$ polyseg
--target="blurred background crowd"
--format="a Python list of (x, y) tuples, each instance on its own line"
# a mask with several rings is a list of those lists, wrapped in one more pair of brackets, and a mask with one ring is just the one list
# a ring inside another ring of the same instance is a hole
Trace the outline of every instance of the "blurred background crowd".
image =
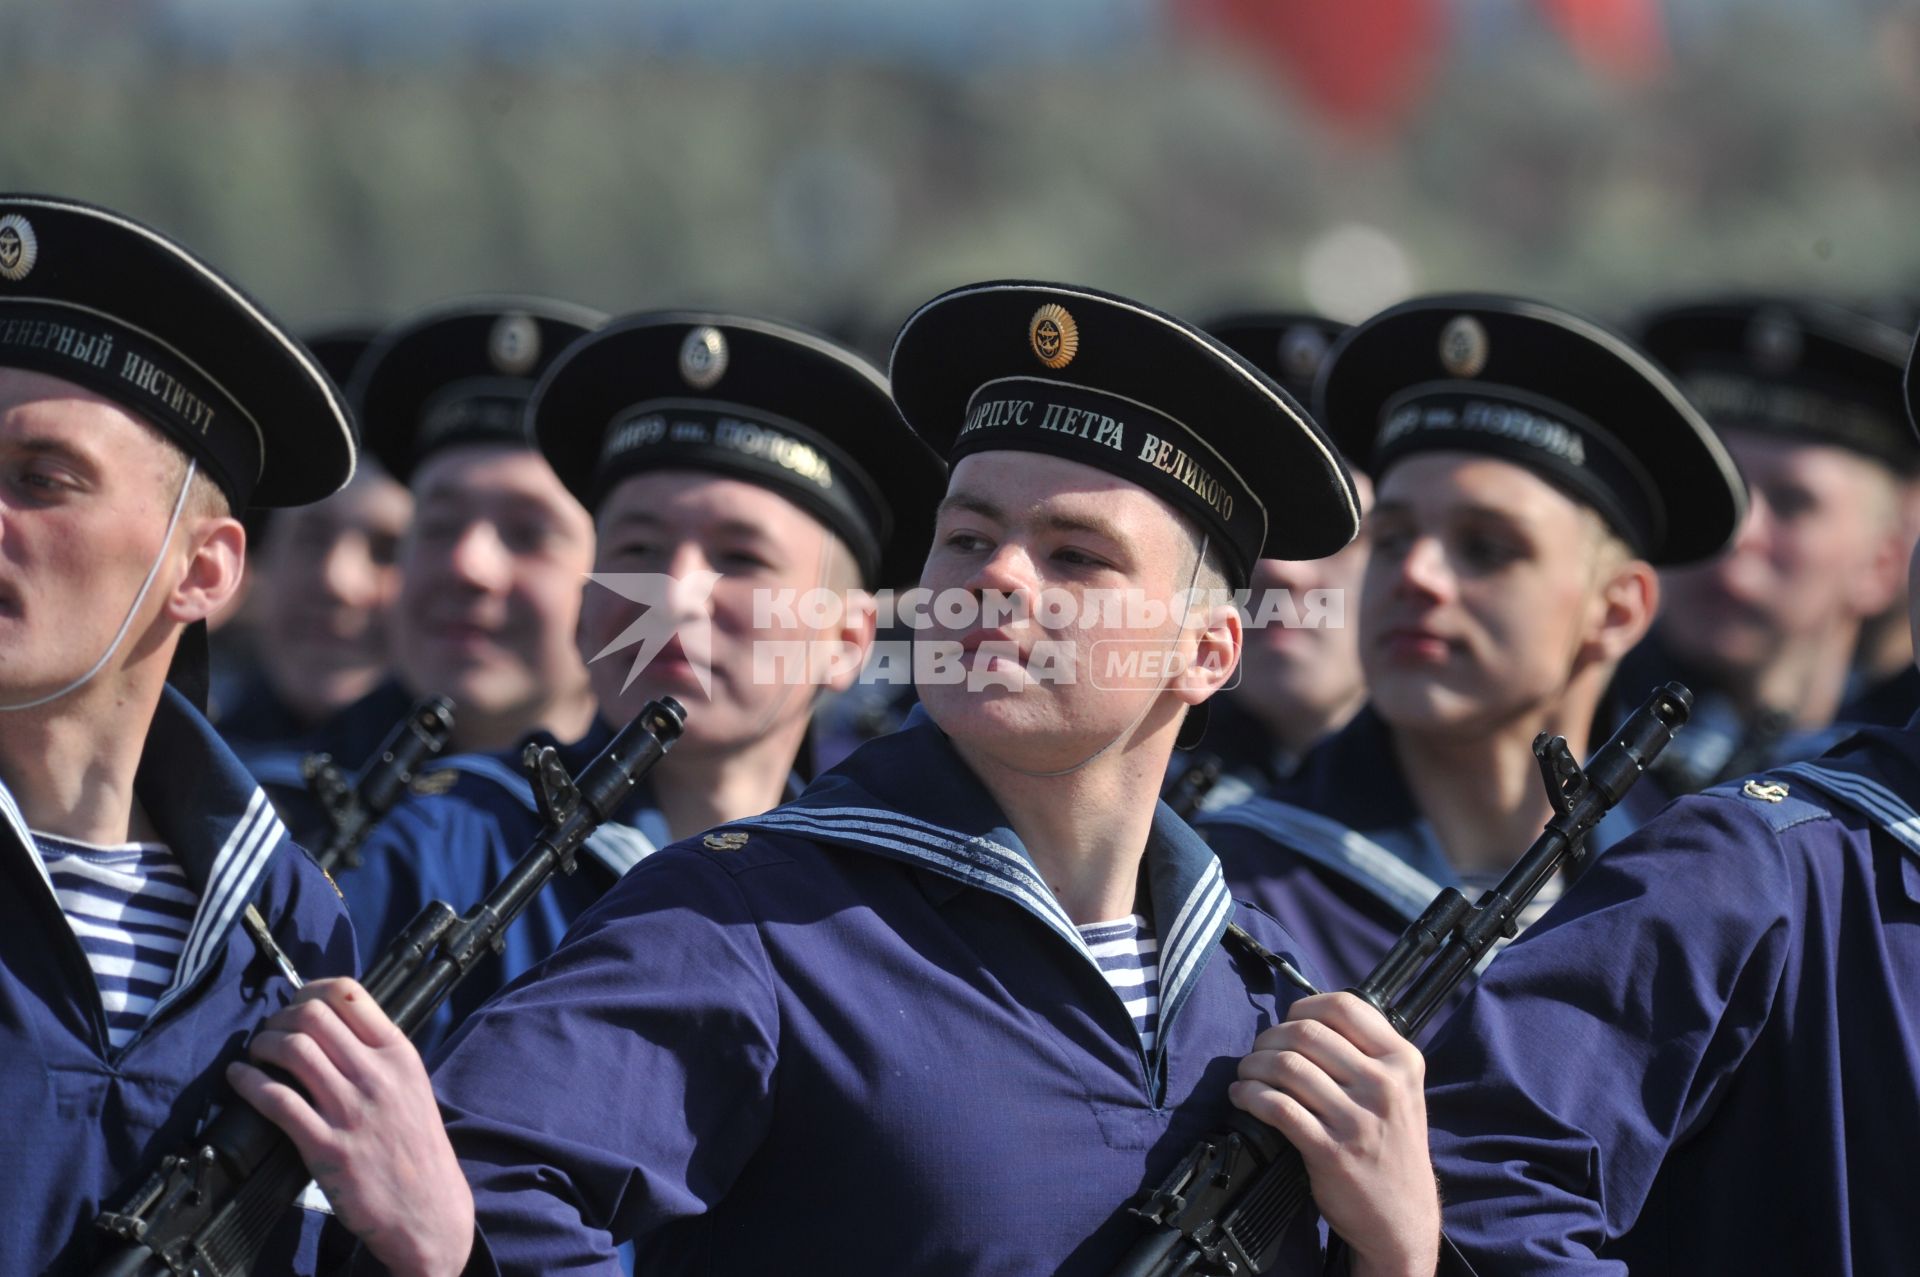
[(1535, 295), (1611, 318), (1670, 293), (1732, 288), (1809, 290), (1899, 312), (1920, 283), (1920, 247), (1908, 229), (1920, 186), (1920, 14), (1894, 0), (922, 0), (649, 0), (430, 0), (304, 4), (227, 0), (82, 0), (56, 5), (0, 2), (1, 174), (9, 188), (60, 191), (125, 210), (181, 237), (299, 325), (385, 320), (452, 293), (529, 289), (612, 311), (690, 303), (767, 313), (827, 328), (881, 354), (908, 309), (954, 282), (1012, 275), (1084, 281), (1196, 316), (1247, 303), (1301, 306), (1350, 323), (1413, 292), (1476, 287)]

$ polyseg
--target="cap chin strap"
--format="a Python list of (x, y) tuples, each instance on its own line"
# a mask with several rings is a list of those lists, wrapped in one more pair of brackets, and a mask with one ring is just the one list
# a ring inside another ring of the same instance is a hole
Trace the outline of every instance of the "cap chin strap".
[[(1053, 778), (1073, 773), (1091, 764), (1124, 740), (1129, 739), (1151, 711), (1160, 694), (1164, 692), (1174, 676), (1170, 673), (1164, 676), (1153, 696), (1148, 699), (1134, 719), (1105, 743), (1079, 762), (1056, 770), (1040, 771), (1008, 766), (1010, 770), (1035, 778)], [(1210, 534), (1203, 530), (1199, 548), (1183, 597), (1191, 602), (1198, 575), (1210, 545)], [(1187, 625), (1183, 616), (1182, 625), (1170, 639), (1162, 650), (1163, 654), (1174, 649), (1187, 630)], [(1163, 661), (1162, 667), (1167, 668), (1170, 663)]]
[(111, 643), (90, 668), (68, 684), (39, 698), (16, 704), (0, 705), (0, 712), (11, 712), (37, 708), (72, 693), (93, 679), (105, 666), (124, 641), (165, 559), (197, 469), (197, 461), (189, 457), (184, 477), (171, 514), (163, 542), (137, 594)]

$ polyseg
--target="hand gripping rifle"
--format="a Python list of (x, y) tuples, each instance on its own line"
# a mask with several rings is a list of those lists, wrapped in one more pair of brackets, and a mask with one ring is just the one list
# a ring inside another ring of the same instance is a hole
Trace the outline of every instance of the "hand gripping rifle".
[(382, 818), (409, 789), (419, 768), (446, 746), (453, 728), (453, 705), (446, 697), (434, 696), (417, 702), (389, 734), (353, 786), (327, 753), (309, 754), (300, 765), (310, 793), (326, 814), (329, 826), (326, 842), (313, 856), (322, 869), (332, 874), (360, 866), (359, 848)]
[[(551, 747), (529, 746), (525, 759), (545, 823), (532, 847), (497, 887), (462, 917), (442, 901), (431, 902), (368, 970), (362, 982), (379, 1006), (408, 1035), (425, 1023), (463, 977), (500, 942), (503, 933), (556, 874), (573, 872), (579, 847), (607, 820), (683, 731), (685, 712), (672, 697), (648, 703), (574, 782)], [(118, 1240), (93, 1277), (239, 1277), (252, 1272), (270, 1235), (311, 1177), (290, 1139), (249, 1105), (232, 1101), (184, 1151), (167, 1157), (118, 1212), (102, 1212), (95, 1224)]]
[[(1516, 918), (1563, 863), (1577, 865), (1585, 858), (1584, 839), (1648, 768), (1689, 715), (1692, 697), (1683, 685), (1672, 682), (1657, 690), (1582, 770), (1562, 739), (1541, 734), (1532, 745), (1555, 812), (1533, 844), (1495, 888), (1473, 905), (1454, 887), (1441, 892), (1353, 993), (1380, 1011), (1400, 1034), (1412, 1039), (1497, 942), (1517, 934)], [(1130, 1208), (1150, 1229), (1113, 1271), (1113, 1277), (1251, 1277), (1275, 1263), (1287, 1228), (1307, 1201), (1311, 1190), (1302, 1157), (1276, 1130), (1236, 1111), (1227, 1130), (1200, 1141), (1160, 1186)], [(1291, 964), (1244, 938), (1243, 943), (1308, 993), (1318, 992)]]

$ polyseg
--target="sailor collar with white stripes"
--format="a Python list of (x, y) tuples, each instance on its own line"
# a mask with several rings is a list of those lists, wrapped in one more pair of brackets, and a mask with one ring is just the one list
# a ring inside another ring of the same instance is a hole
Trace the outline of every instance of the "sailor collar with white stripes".
[[(1857, 811), (1890, 836), (1914, 861), (1920, 861), (1920, 815), (1912, 801), (1915, 780), (1920, 778), (1920, 738), (1915, 735), (1920, 716), (1905, 729), (1873, 728), (1862, 730), (1833, 752), (1817, 759), (1782, 765), (1741, 787), (1746, 800), (1779, 804), (1794, 794), (1794, 786), (1804, 786)], [(1899, 779), (1889, 775), (1883, 760), (1891, 753), (1904, 761), (1910, 774)]]
[[(727, 824), (710, 836), (709, 847), (733, 843), (729, 835), (764, 832), (865, 851), (914, 866), (959, 884), (1001, 896), (1044, 925), (1097, 968), (1079, 932), (1041, 876), (1001, 809), (922, 709), (916, 708), (903, 729), (866, 745), (813, 783), (798, 799), (762, 815)], [(1144, 879), (1161, 954), (1161, 1041), (1232, 918), (1233, 904), (1216, 857), (1190, 828), (1163, 806), (1156, 813), (1146, 850)]]
[[(165, 686), (147, 733), (134, 787), (160, 835), (200, 898), (172, 983), (153, 1008), (156, 1016), (175, 998), (189, 989), (220, 955), (230, 931), (254, 896), (271, 857), (290, 839), (266, 795), (204, 719), (175, 688)], [(31, 855), (31, 834), (12, 794), (0, 784), (0, 820)], [(52, 883), (37, 855), (33, 859), (48, 892), (53, 893)]]

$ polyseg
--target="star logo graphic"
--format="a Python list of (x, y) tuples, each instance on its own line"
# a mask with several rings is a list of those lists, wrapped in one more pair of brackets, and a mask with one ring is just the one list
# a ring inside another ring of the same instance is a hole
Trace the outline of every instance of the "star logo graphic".
[(594, 661), (630, 647), (638, 648), (621, 691), (627, 690), (656, 655), (677, 636), (703, 694), (710, 696), (711, 621), (705, 605), (720, 574), (700, 569), (678, 577), (662, 573), (589, 573), (590, 580), (641, 606), (640, 616), (589, 660)]

